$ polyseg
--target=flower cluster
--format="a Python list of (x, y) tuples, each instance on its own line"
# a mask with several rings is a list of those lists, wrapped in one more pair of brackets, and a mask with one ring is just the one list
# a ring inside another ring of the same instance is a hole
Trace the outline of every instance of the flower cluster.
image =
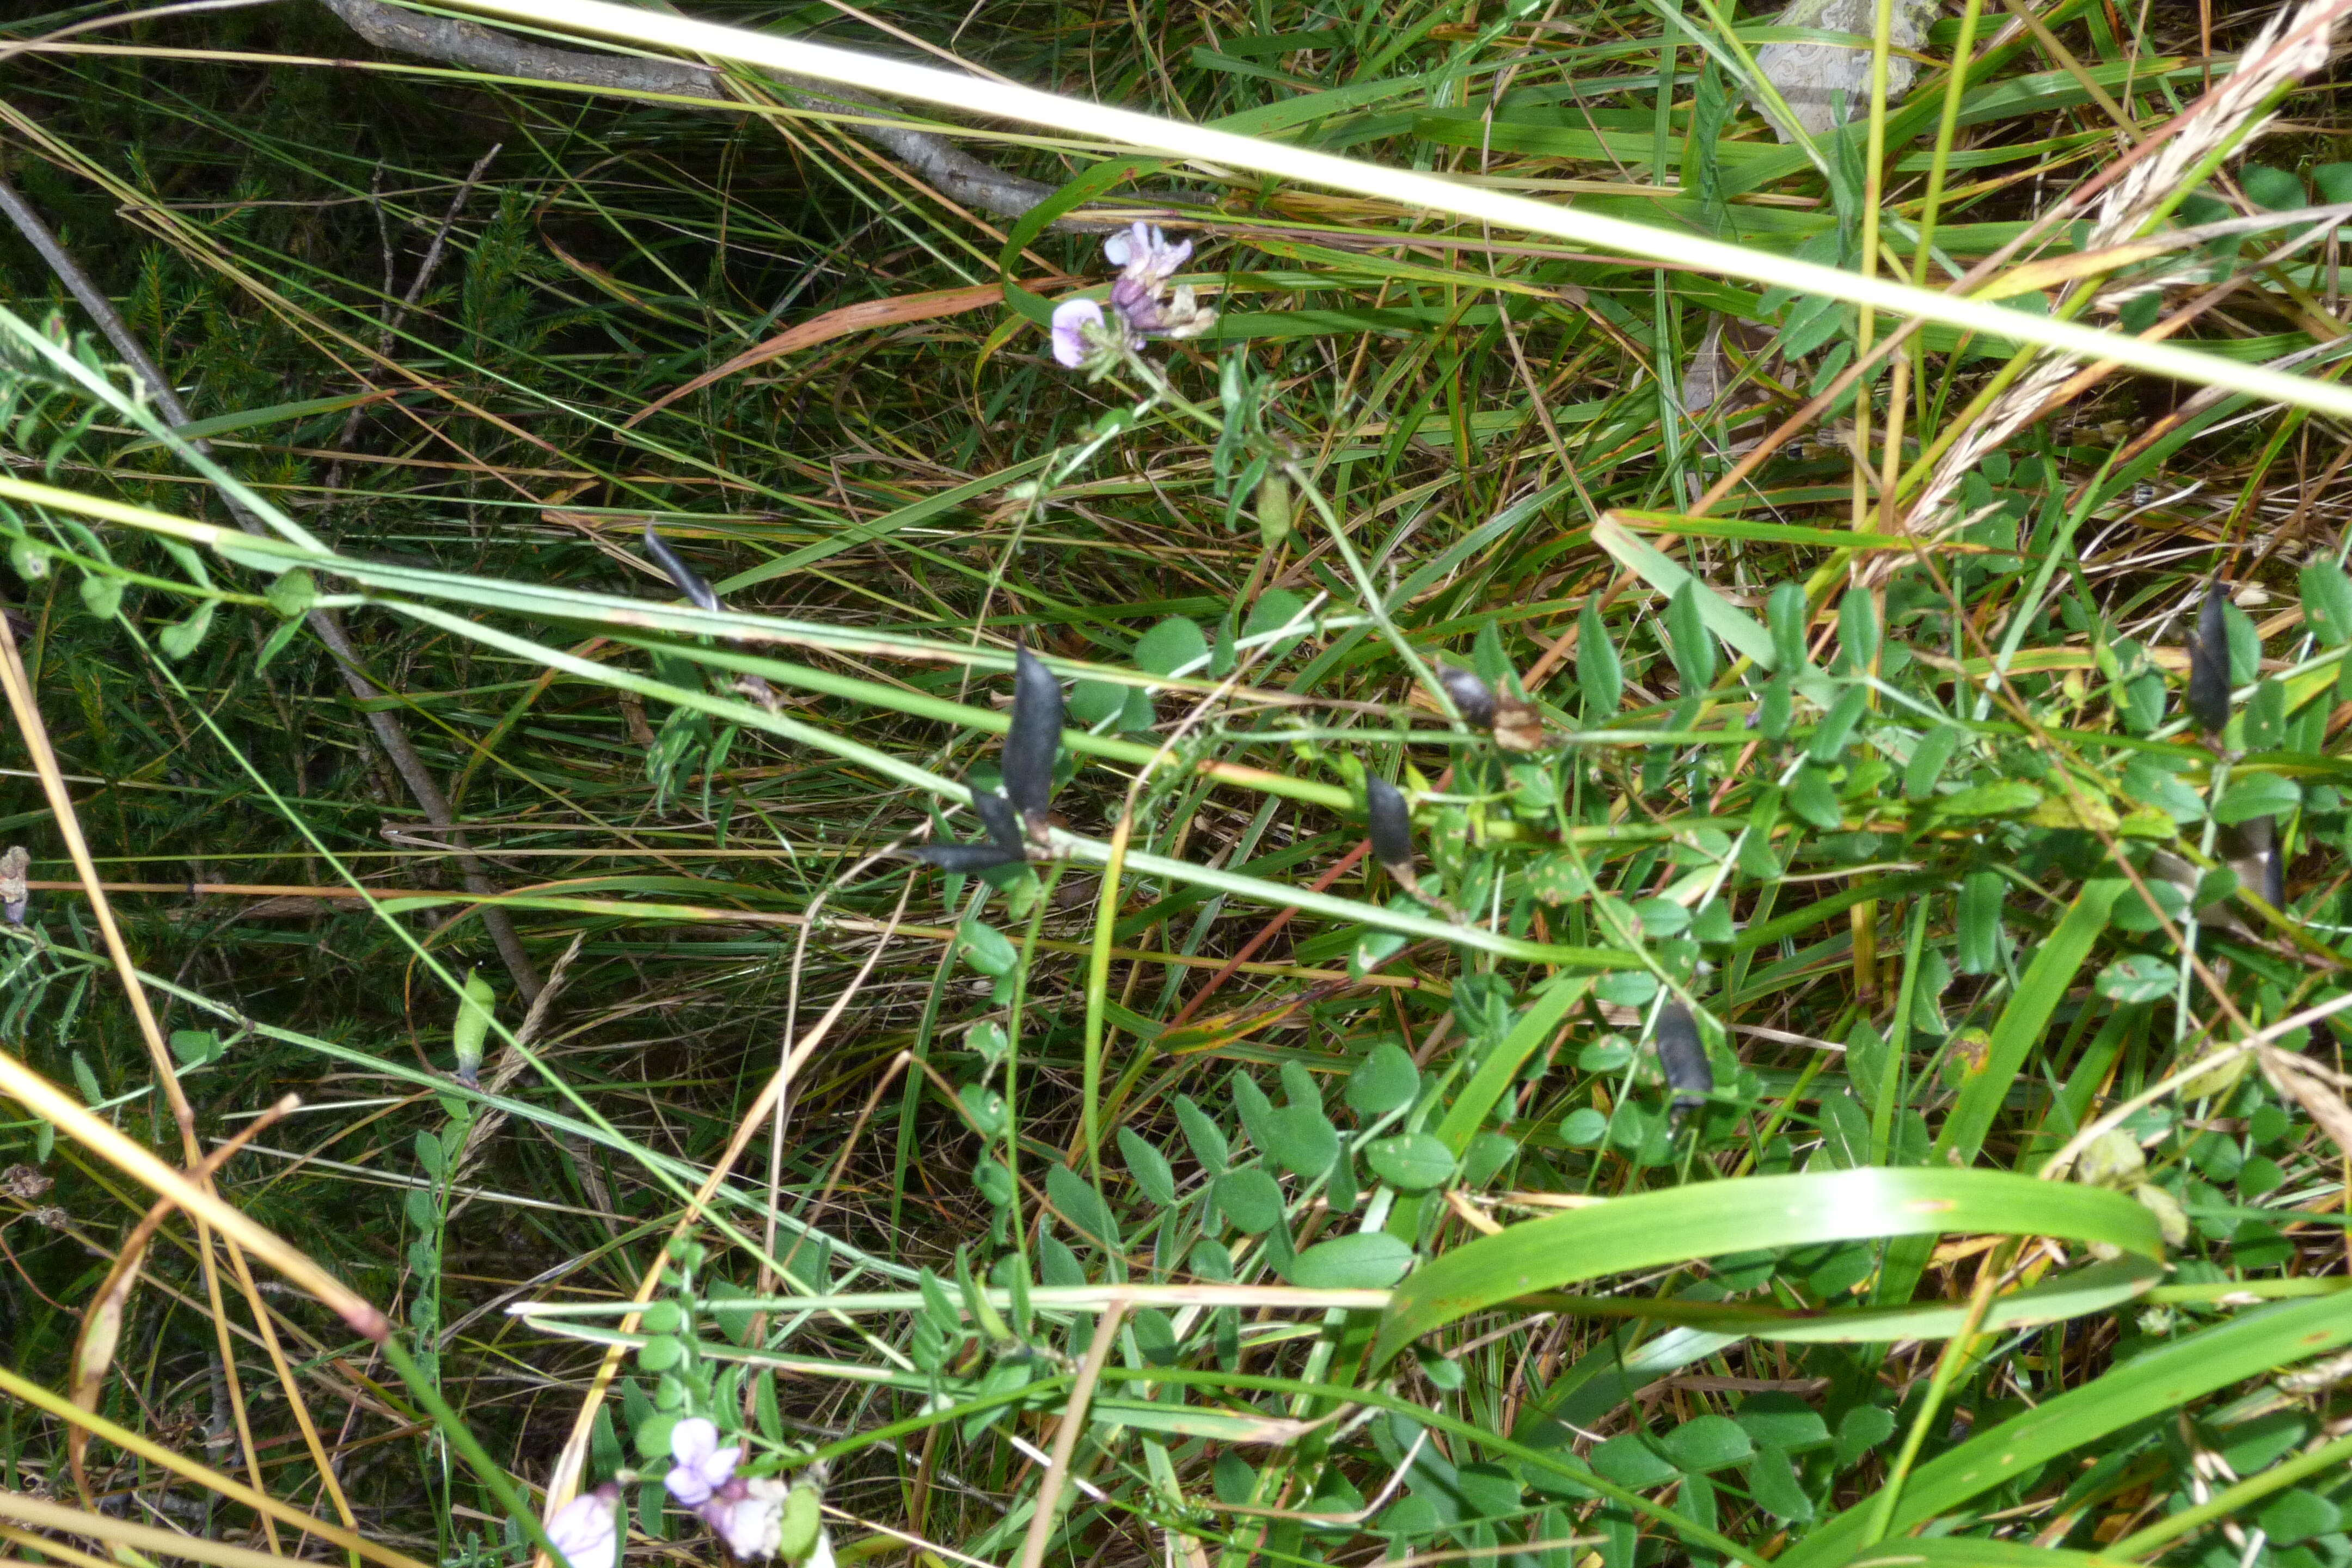
[(1197, 304), (1192, 286), (1178, 286), (1171, 294), (1167, 284), (1193, 252), (1190, 240), (1171, 245), (1158, 226), (1139, 221), (1105, 241), (1105, 258), (1121, 270), (1110, 291), (1108, 308), (1092, 300), (1068, 299), (1056, 307), (1052, 317), (1052, 349), (1058, 363), (1071, 369), (1088, 368), (1097, 374), (1109, 370), (1149, 338), (1181, 339), (1201, 335), (1214, 324), (1218, 312)]
[(672, 1435), (673, 1465), (664, 1480), (670, 1496), (706, 1522), (739, 1559), (750, 1561), (773, 1557), (779, 1547), (787, 1486), (774, 1478), (745, 1479), (734, 1473), (742, 1451), (740, 1446), (719, 1447), (716, 1425), (705, 1418), (694, 1417), (678, 1422)]

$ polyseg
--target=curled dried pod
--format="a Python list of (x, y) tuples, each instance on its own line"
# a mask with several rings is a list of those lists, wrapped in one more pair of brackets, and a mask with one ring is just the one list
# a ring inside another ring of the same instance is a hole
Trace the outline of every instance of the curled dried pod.
[(2208, 588), (2189, 645), (2189, 669), (2184, 701), (2189, 714), (2206, 733), (2218, 736), (2227, 725), (2231, 704), (2230, 651), (2225, 612), (2226, 597), (2218, 576)]
[(1517, 752), (1533, 752), (1546, 748), (1547, 741), (1541, 711), (1532, 703), (1506, 694), (1497, 698), (1493, 730), (1495, 741), (1503, 750)]
[(1654, 1026), (1654, 1040), (1660, 1067), (1672, 1092), (1672, 1114), (1678, 1120), (1692, 1108), (1704, 1102), (1715, 1086), (1712, 1068), (1692, 1013), (1680, 1003), (1669, 1002), (1661, 1009)]
[(1384, 780), (1368, 774), (1366, 782), (1369, 835), (1375, 859), (1394, 873), (1402, 868), (1409, 875), (1413, 855), (1409, 808), (1401, 791)]
[(1001, 764), (1006, 796), (1034, 836), (1043, 831), (1047, 822), (1055, 761), (1059, 749), (1065, 706), (1059, 681), (1045, 666), (1024, 648), (1016, 649), (1015, 692)]
[(645, 525), (643, 537), (647, 554), (673, 583), (682, 595), (697, 607), (707, 612), (718, 613), (724, 607), (712, 588), (680, 559), (661, 536), (651, 521)]
[(1492, 729), (1496, 723), (1497, 706), (1496, 693), (1478, 676), (1470, 670), (1450, 666), (1439, 666), (1437, 672), (1439, 682), (1465, 721), (1475, 728)]

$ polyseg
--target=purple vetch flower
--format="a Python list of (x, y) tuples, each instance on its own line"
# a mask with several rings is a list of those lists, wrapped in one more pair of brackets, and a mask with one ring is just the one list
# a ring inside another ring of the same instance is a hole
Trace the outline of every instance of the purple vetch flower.
[(718, 1489), (730, 1482), (742, 1451), (740, 1446), (719, 1447), (716, 1424), (705, 1418), (694, 1417), (680, 1421), (672, 1432), (673, 1466), (664, 1479), (669, 1494), (686, 1508), (699, 1510)]
[(572, 1568), (615, 1568), (619, 1545), (618, 1519), (620, 1486), (609, 1480), (593, 1491), (574, 1499), (546, 1520), (544, 1527), (549, 1539)]
[(1191, 240), (1171, 244), (1159, 227), (1138, 220), (1128, 230), (1111, 235), (1105, 242), (1105, 258), (1120, 271), (1110, 289), (1108, 310), (1096, 301), (1081, 299), (1066, 300), (1054, 310), (1052, 336), (1055, 357), (1064, 367), (1103, 373), (1148, 338), (1190, 338), (1207, 331), (1218, 319), (1216, 310), (1200, 306), (1191, 285), (1168, 289), (1169, 281), (1193, 253)]
[(1137, 219), (1127, 231), (1114, 234), (1105, 240), (1105, 256), (1110, 264), (1122, 269), (1122, 277), (1153, 289), (1174, 275), (1193, 252), (1191, 240), (1171, 246), (1160, 227)]
[(1097, 301), (1080, 298), (1063, 300), (1053, 311), (1051, 333), (1053, 352), (1057, 362), (1066, 368), (1079, 369), (1094, 358), (1109, 334), (1105, 310)]
[(729, 1478), (695, 1511), (724, 1541), (736, 1557), (748, 1562), (774, 1556), (781, 1542), (782, 1515), (790, 1487), (777, 1478)]
[(1159, 227), (1138, 220), (1127, 231), (1111, 236), (1105, 243), (1106, 259), (1121, 269), (1110, 290), (1110, 305), (1134, 336), (1181, 338), (1196, 336), (1215, 323), (1216, 311), (1198, 307), (1191, 286), (1181, 286), (1167, 297), (1167, 283), (1192, 256), (1193, 247), (1190, 240), (1171, 245)]

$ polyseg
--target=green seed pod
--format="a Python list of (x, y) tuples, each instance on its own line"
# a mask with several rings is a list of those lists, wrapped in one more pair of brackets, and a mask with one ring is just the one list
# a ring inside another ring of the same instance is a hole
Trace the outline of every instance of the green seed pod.
[(1263, 542), (1269, 547), (1280, 544), (1291, 532), (1293, 515), (1289, 483), (1286, 475), (1276, 473), (1268, 476), (1260, 485), (1256, 493), (1256, 512)]
[(813, 1554), (822, 1531), (821, 1495), (818, 1487), (804, 1482), (793, 1488), (782, 1505), (777, 1554), (787, 1563), (799, 1563)]

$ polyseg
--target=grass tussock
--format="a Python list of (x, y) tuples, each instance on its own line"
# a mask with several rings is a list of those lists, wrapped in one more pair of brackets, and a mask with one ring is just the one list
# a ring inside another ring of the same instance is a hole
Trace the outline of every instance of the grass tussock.
[[(2347, 1566), (2347, 832), (2352, 667), (2338, 254), (2352, 175), (2333, 89), (2338, 7), (1614, 5), (705, 6), (702, 19), (965, 72), (1064, 95), (1019, 121), (952, 83), (911, 108), (712, 58), (628, 63), (544, 14), (520, 43), (359, 0), (136, 19), (83, 7), (0, 26), (9, 240), (0, 242), (0, 531), (7, 536), (0, 1122), (0, 1535), (27, 1562), (648, 1563), (1409, 1563)], [(1088, 104), (1260, 140), (1240, 163), (1135, 156)]]

